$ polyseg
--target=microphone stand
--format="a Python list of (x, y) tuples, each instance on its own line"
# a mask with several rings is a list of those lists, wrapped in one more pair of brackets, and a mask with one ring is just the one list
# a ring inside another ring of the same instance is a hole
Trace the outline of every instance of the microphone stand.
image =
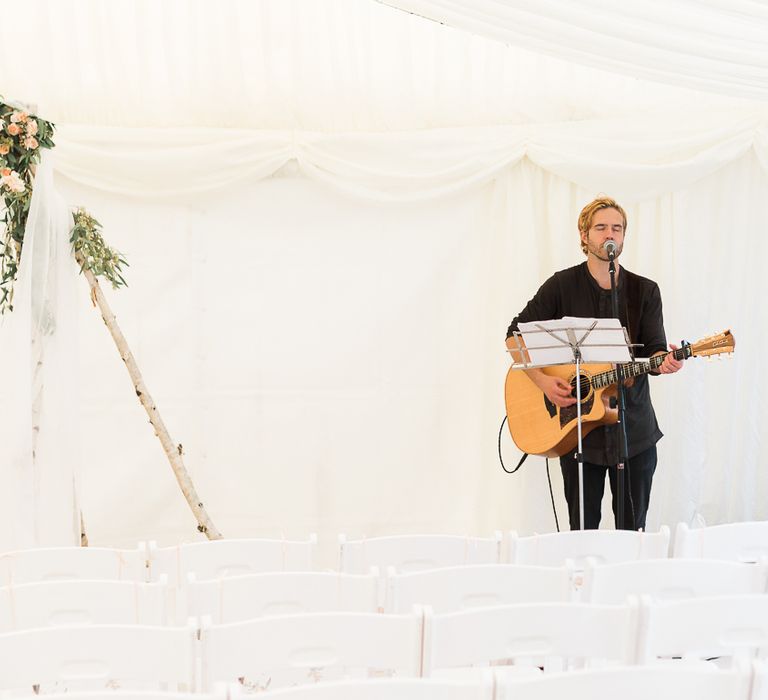
[[(628, 453), (628, 448), (625, 417), (625, 398), (623, 378), (620, 365), (617, 365), (618, 394), (618, 441), (617, 488), (616, 529), (629, 529), (624, 527), (625, 466)], [(618, 296), (615, 278), (616, 273), (615, 260), (615, 250), (609, 250), (608, 254), (609, 262), (609, 270), (611, 289), (612, 311), (613, 317), (619, 319)], [(634, 521), (632, 529), (634, 529)]]

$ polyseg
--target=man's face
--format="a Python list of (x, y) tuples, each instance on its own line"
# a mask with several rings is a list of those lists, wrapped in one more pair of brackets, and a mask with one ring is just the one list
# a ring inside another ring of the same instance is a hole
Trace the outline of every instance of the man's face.
[(588, 250), (588, 255), (592, 255), (603, 261), (608, 261), (608, 256), (602, 245), (608, 240), (612, 240), (616, 243), (617, 249), (615, 257), (618, 258), (623, 248), (624, 236), (624, 227), (623, 218), (618, 210), (611, 208), (606, 208), (596, 212), (593, 218), (591, 227), (586, 233), (582, 232), (581, 237)]

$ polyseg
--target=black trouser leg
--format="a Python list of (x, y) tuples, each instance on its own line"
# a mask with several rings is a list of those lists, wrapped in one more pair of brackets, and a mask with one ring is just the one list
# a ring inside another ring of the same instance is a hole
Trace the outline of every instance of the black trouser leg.
[[(657, 452), (656, 445), (631, 458), (625, 468), (624, 529), (636, 530), (645, 528), (650, 496), (652, 481), (657, 462)], [(615, 467), (610, 467), (609, 472), (610, 483), (613, 496), (612, 502), (615, 522), (617, 509), (617, 471)], [(618, 522), (615, 527), (619, 528)]]
[[(604, 492), (606, 467), (585, 462), (583, 466), (584, 500), (584, 529), (597, 529), (600, 523), (601, 515), (601, 505)], [(561, 470), (563, 476), (565, 497), (568, 504), (570, 530), (578, 530), (580, 525), (579, 508), (578, 462), (572, 454), (560, 458)]]

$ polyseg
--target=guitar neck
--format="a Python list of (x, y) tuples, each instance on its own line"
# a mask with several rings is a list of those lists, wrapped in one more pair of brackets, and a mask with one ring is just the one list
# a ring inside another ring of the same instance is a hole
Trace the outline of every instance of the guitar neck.
[[(619, 381), (649, 373), (659, 368), (668, 353), (654, 356), (643, 362), (635, 362), (626, 364), (618, 365), (615, 369), (592, 376), (592, 383), (595, 388), (603, 388), (619, 382)], [(689, 355), (684, 347), (671, 352), (676, 360), (686, 360)]]

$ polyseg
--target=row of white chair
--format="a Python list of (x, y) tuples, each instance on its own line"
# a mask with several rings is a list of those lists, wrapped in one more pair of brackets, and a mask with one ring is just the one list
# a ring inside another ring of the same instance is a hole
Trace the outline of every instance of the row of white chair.
[[(264, 700), (407, 700), (549, 700), (566, 697), (570, 700), (593, 700), (597, 698), (617, 697), (629, 700), (651, 698), (658, 700), (768, 700), (768, 665), (758, 661), (732, 669), (713, 672), (708, 668), (684, 666), (626, 667), (578, 671), (529, 677), (513, 677), (508, 674), (487, 672), (477, 679), (400, 678), (350, 680), (298, 686), (260, 693)], [(240, 683), (218, 686), (212, 693), (136, 692), (110, 689), (109, 700), (240, 700), (248, 694)], [(105, 700), (104, 692), (47, 693), (47, 700)]]
[(512, 673), (565, 670), (612, 663), (621, 665), (667, 663), (674, 658), (706, 659), (712, 657), (739, 662), (768, 654), (768, 596), (741, 596), (658, 602), (630, 600), (624, 605), (606, 606), (578, 603), (557, 603), (503, 606), (439, 615), (425, 608), (408, 615), (381, 615), (361, 613), (321, 613), (272, 617), (221, 625), (191, 622), (187, 628), (132, 626), (84, 625), (0, 634), (0, 689), (21, 689), (36, 685), (66, 689), (91, 689), (104, 686), (169, 683), (210, 692), (215, 683), (239, 681), (253, 689), (337, 679), (354, 675), (436, 676), (440, 671), (501, 662), (518, 664), (507, 667)]
[[(314, 571), (317, 537), (312, 535), (307, 541), (269, 540), (225, 540), (187, 544), (163, 548), (142, 544), (132, 551), (103, 548), (61, 548), (18, 551), (0, 555), (0, 585), (43, 580), (81, 578), (150, 581), (165, 575), (172, 584), (182, 584), (188, 573), (194, 572), (198, 580), (269, 571)], [(456, 565), (509, 563), (561, 567), (568, 558), (581, 568), (589, 557), (606, 564), (633, 560), (665, 558), (669, 555), (669, 529), (663, 526), (658, 533), (595, 530), (522, 537), (510, 532), (504, 557), (500, 532), (490, 538), (478, 538), (434, 535), (384, 537), (353, 541), (340, 536), (338, 552), (340, 572), (366, 574), (374, 565), (382, 571), (391, 566), (402, 572), (416, 571)], [(768, 556), (768, 522), (734, 524), (691, 530), (682, 524), (677, 527), (674, 551), (675, 557), (757, 561)]]
[[(549, 700), (564, 698), (571, 700), (594, 700), (598, 698), (621, 698), (625, 700), (739, 700), (768, 700), (768, 665), (754, 661), (750, 666), (715, 672), (707, 668), (673, 667), (624, 667), (535, 676), (516, 677), (501, 673), (489, 674), (475, 682), (465, 680), (403, 679), (349, 681), (302, 686), (263, 693), (264, 700), (410, 700)], [(230, 700), (237, 700), (237, 687), (230, 689)], [(70, 698), (65, 700), (90, 700), (86, 698)], [(146, 700), (164, 700), (159, 697)]]
[(760, 594), (768, 590), (768, 562), (754, 565), (714, 560), (659, 559), (602, 565), (589, 561), (582, 575), (571, 564), (559, 568), (516, 565), (471, 565), (400, 574), (391, 568), (383, 579), (374, 571), (366, 575), (310, 572), (282, 572), (246, 575), (199, 581), (190, 575), (186, 586), (179, 588), (164, 581), (151, 583), (101, 580), (49, 581), (0, 587), (0, 632), (72, 624), (122, 624), (181, 625), (190, 617), (208, 616), (216, 623), (228, 623), (266, 616), (319, 612), (409, 613), (415, 605), (429, 605), (437, 614), (505, 604), (581, 601), (604, 604), (621, 603), (630, 595), (648, 595), (657, 601), (721, 595)]

